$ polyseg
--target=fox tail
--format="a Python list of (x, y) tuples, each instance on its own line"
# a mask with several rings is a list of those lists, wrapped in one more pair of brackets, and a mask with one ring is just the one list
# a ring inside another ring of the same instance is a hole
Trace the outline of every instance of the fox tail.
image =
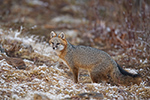
[(127, 85), (138, 84), (139, 85), (142, 80), (141, 75), (137, 73), (137, 74), (130, 73), (125, 70), (121, 67), (120, 68), (119, 64), (117, 64), (117, 71), (116, 68), (113, 72), (113, 78), (115, 81), (116, 82), (120, 84)]

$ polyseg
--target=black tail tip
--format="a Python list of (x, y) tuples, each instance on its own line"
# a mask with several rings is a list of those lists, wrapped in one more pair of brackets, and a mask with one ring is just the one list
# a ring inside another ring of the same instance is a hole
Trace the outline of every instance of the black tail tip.
[(134, 74), (133, 77), (141, 77), (141, 74), (137, 73), (139, 74)]

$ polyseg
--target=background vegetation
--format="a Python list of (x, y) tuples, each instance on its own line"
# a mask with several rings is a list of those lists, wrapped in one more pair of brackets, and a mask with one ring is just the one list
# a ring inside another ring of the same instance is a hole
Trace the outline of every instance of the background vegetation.
[[(0, 28), (2, 33), (1, 35), (0, 41), (3, 47), (9, 51), (13, 52), (13, 53), (17, 51), (17, 55), (12, 53), (7, 56), (14, 57), (19, 57), (33, 61), (38, 61), (38, 65), (40, 63), (50, 66), (56, 63), (56, 59), (38, 57), (40, 55), (32, 55), (24, 56), (24, 53), (18, 54), (18, 51), (21, 47), (19, 49), (15, 49), (15, 51), (8, 49), (9, 46), (12, 47), (15, 45), (20, 43), (14, 41), (10, 42), (11, 41), (5, 37), (8, 35), (16, 34), (16, 32), (20, 32), (16, 37), (20, 36), (20, 38), (28, 36), (29, 37), (33, 37), (36, 43), (44, 43), (41, 45), (46, 45), (49, 40), (49, 33), (52, 31), (56, 31), (57, 34), (62, 31), (66, 33), (68, 39), (72, 44), (77, 45), (82, 45), (91, 46), (95, 48), (101, 49), (105, 51), (111, 55), (123, 68), (130, 68), (135, 69), (142, 75), (145, 86), (150, 86), (150, 24), (150, 0), (0, 0)], [(150, 98), (150, 93), (146, 90), (142, 96), (142, 97), (138, 96), (136, 97), (143, 98)], [(106, 95), (105, 91), (99, 91), (103, 93), (105, 98), (111, 98), (111, 96)], [(132, 87), (132, 91), (130, 91), (128, 86), (126, 90), (131, 92), (136, 92)], [(33, 49), (36, 48), (37, 44), (34, 44)], [(58, 68), (66, 70), (61, 67), (62, 63)], [(76, 93), (72, 93), (68, 95), (72, 95)], [(41, 55), (44, 52), (40, 52)], [(49, 61), (45, 59), (51, 59)], [(125, 97), (129, 97), (126, 94)], [(145, 89), (143, 86), (143, 91)]]

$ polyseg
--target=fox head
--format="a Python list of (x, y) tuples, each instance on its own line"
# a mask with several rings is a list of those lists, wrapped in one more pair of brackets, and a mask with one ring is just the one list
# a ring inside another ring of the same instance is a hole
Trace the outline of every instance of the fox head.
[(66, 37), (65, 39), (65, 35), (62, 31), (61, 33), (57, 35), (56, 33), (52, 31), (50, 34), (50, 38), (49, 43), (52, 48), (52, 49), (56, 51), (56, 53), (58, 53), (62, 52), (65, 48), (67, 44)]

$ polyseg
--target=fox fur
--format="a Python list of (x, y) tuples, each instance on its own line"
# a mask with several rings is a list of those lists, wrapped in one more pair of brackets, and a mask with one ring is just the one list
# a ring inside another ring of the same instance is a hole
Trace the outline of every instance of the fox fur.
[(86, 46), (75, 46), (71, 44), (67, 41), (64, 33), (62, 31), (61, 33), (57, 35), (56, 33), (52, 31), (50, 34), (50, 38), (49, 42), (52, 47), (55, 51), (58, 56), (65, 62), (72, 72), (73, 74), (74, 82), (77, 83), (78, 81), (78, 76), (79, 68), (86, 69), (90, 74), (91, 80), (96, 83), (98, 83), (102, 81), (106, 81), (108, 82), (110, 76), (114, 83), (125, 85), (137, 84), (139, 85), (141, 81), (141, 75), (139, 74), (133, 74), (128, 72), (121, 67), (112, 59), (110, 55), (103, 51), (98, 49)]

